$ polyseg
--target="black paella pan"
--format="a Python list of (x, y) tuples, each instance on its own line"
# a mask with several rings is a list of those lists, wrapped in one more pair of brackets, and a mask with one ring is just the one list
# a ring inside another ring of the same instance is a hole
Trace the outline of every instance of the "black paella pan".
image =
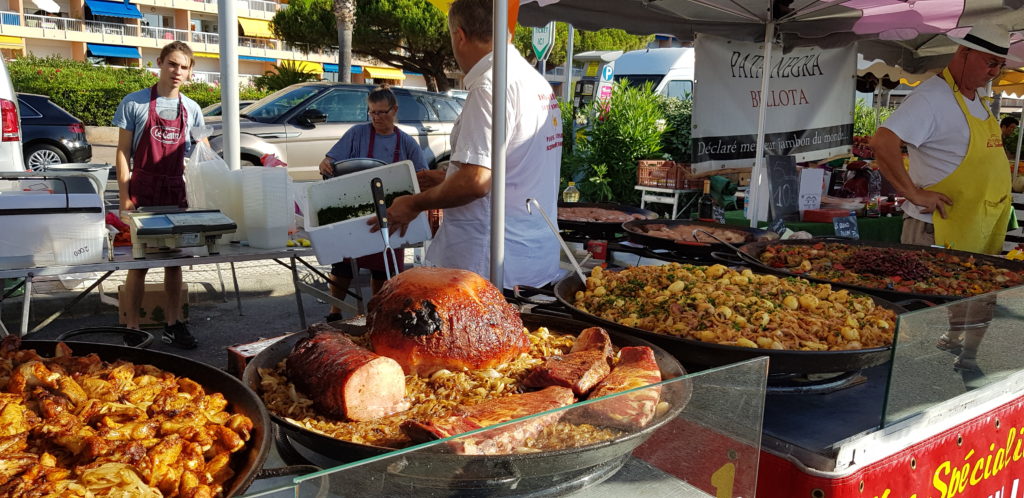
[[(566, 220), (558, 216), (558, 225), (560, 230), (574, 231), (586, 235), (594, 237), (610, 237), (623, 231), (622, 221), (611, 222), (581, 221)], [(658, 218), (658, 214), (650, 210), (614, 203), (574, 203), (558, 202), (558, 208), (595, 208), (621, 212), (644, 220), (653, 220)]]
[(689, 235), (695, 230), (704, 230), (713, 229), (730, 231), (742, 237), (742, 240), (734, 245), (740, 245), (758, 241), (778, 240), (778, 235), (774, 232), (762, 229), (729, 225), (693, 220), (634, 220), (621, 224), (629, 241), (653, 249), (666, 249), (672, 251), (681, 256), (698, 258), (711, 256), (713, 252), (730, 251), (730, 247), (704, 234), (700, 234), (700, 241), (679, 241), (653, 234), (651, 230), (663, 227), (674, 230), (682, 230)]
[(770, 241), (760, 241), (749, 243), (739, 247), (740, 255), (744, 262), (755, 266), (762, 271), (783, 276), (797, 276), (814, 282), (830, 284), (834, 286), (853, 290), (896, 302), (911, 300), (918, 300), (934, 303), (943, 303), (961, 299), (969, 296), (928, 294), (911, 292), (902, 292), (894, 289), (863, 286), (817, 278), (802, 274), (792, 273), (783, 268), (775, 268), (761, 262), (760, 257), (768, 245), (796, 246), (801, 245), (813, 245), (821, 242), (830, 243), (840, 243), (858, 247), (864, 247), (884, 249), (891, 248), (913, 251), (924, 251), (929, 253), (953, 255), (964, 259), (971, 258), (997, 268), (1009, 270), (1018, 273), (1024, 273), (1024, 262), (1009, 260), (1001, 257), (955, 250), (932, 247), (881, 242), (838, 239), (806, 239), (802, 240)]
[[(642, 430), (610, 440), (578, 448), (509, 455), (462, 455), (445, 452), (443, 445), (404, 454), (400, 471), (387, 470), (396, 481), (459, 491), (472, 490), (483, 495), (515, 493), (514, 483), (508, 476), (513, 475), (524, 479), (537, 478), (557, 482), (563, 476), (574, 475), (592, 468), (603, 468), (606, 464), (620, 462), (664, 424), (675, 418), (685, 406), (691, 394), (689, 381), (683, 380), (662, 386), (661, 400), (670, 404), (668, 410), (658, 416)], [(391, 452), (392, 448), (349, 442), (309, 430), (271, 413), (270, 417), (291, 440), (329, 459), (339, 462), (349, 462), (382, 455)], [(307, 336), (301, 332), (289, 336), (273, 344), (249, 361), (243, 375), (243, 382), (255, 389), (259, 388), (261, 368), (273, 368), (291, 352), (296, 342)], [(613, 331), (609, 331), (615, 346), (649, 346), (653, 349), (664, 380), (687, 374), (677, 360), (662, 349), (643, 340)], [(530, 315), (523, 315), (524, 324), (531, 329), (544, 326), (555, 332), (576, 334), (592, 325), (565, 318)], [(345, 333), (358, 334), (365, 332), (365, 326), (339, 325)]]
[[(235, 413), (240, 413), (251, 419), (253, 424), (250, 440), (246, 443), (247, 449), (231, 457), (235, 476), (224, 485), (224, 494), (228, 497), (242, 495), (256, 477), (267, 457), (272, 441), (270, 419), (263, 403), (256, 394), (236, 378), (221, 370), (193, 360), (168, 353), (131, 347), (107, 344), (65, 341), (75, 355), (80, 356), (95, 353), (104, 361), (111, 362), (122, 360), (138, 364), (148, 364), (182, 377), (186, 377), (200, 384), (207, 393), (220, 392), (228, 402), (228, 408)], [(58, 341), (22, 340), (19, 349), (34, 349), (40, 356), (52, 357)]]
[[(584, 290), (585, 286), (576, 274), (570, 274), (554, 284), (554, 296), (579, 319), (614, 330), (619, 330), (651, 342), (665, 349), (687, 366), (706, 367), (721, 366), (761, 356), (769, 357), (769, 374), (805, 374), (855, 371), (885, 363), (891, 359), (891, 346), (839, 351), (807, 351), (760, 349), (718, 344), (653, 332), (638, 328), (625, 326), (579, 309), (574, 305), (576, 292)], [(876, 304), (900, 314), (906, 311), (903, 307), (874, 296), (870, 296)]]

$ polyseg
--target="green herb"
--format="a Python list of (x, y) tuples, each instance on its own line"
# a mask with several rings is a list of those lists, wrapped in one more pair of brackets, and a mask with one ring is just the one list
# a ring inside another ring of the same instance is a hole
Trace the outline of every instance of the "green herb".
[[(375, 207), (372, 202), (351, 206), (333, 206), (322, 208), (317, 212), (318, 225), (323, 226), (375, 213)], [(412, 194), (408, 190), (400, 192), (390, 193), (385, 195), (385, 205), (390, 206), (396, 197)]]

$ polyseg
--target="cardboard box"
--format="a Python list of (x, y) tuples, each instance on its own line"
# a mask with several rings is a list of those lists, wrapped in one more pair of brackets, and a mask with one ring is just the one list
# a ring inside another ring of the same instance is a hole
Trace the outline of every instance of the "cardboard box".
[[(165, 292), (163, 283), (146, 283), (145, 292), (140, 308), (140, 327), (157, 327), (166, 325), (167, 296)], [(118, 288), (118, 307), (119, 323), (122, 325), (126, 324), (127, 295), (123, 292), (125, 286), (121, 284)], [(183, 321), (187, 321), (189, 315), (188, 294), (187, 285), (183, 284), (181, 291), (181, 310), (180, 315)]]

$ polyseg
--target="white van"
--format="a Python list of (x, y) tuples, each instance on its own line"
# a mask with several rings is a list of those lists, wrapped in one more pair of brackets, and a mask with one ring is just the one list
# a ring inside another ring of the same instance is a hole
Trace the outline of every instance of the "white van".
[(669, 97), (686, 98), (692, 97), (693, 90), (695, 66), (695, 51), (691, 46), (681, 48), (658, 48), (633, 51), (625, 53), (615, 61), (614, 70), (614, 76), (616, 80), (627, 79), (632, 86), (643, 85), (646, 81), (651, 81), (655, 92)]
[(0, 171), (25, 171), (21, 138), (22, 140), (21, 126), (17, 103), (17, 97), (3, 58), (0, 56)]

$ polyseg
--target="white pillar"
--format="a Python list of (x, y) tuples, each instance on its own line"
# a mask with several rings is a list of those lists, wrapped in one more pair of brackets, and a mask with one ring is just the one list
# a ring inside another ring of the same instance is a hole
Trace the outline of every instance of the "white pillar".
[(766, 27), (763, 54), (763, 69), (761, 85), (761, 94), (758, 118), (758, 130), (756, 148), (756, 159), (752, 174), (752, 178), (750, 190), (750, 207), (748, 211), (750, 218), (750, 226), (754, 228), (758, 226), (760, 207), (769, 196), (763, 189), (767, 186), (763, 184), (765, 167), (764, 162), (765, 126), (767, 107), (766, 102), (768, 94), (770, 77), (771, 55), (774, 37), (775, 22), (767, 22)]
[(219, 47), (220, 53), (222, 127), (223, 157), (230, 169), (240, 169), (239, 82), (238, 71), (238, 35), (237, 0), (218, 0)]
[(574, 46), (574, 28), (572, 24), (568, 24), (568, 32), (566, 54), (566, 63), (565, 80), (563, 88), (563, 101), (568, 102), (572, 102), (573, 86), (573, 68)]
[(506, 118), (508, 23), (508, 0), (495, 0), (493, 4), (493, 32), (492, 36), (494, 53), (492, 72), (493, 84), (492, 119), (493, 123), (491, 165), (492, 184), (491, 191), (491, 251), (490, 272), (491, 282), (499, 289), (503, 289), (505, 214), (505, 204)]

